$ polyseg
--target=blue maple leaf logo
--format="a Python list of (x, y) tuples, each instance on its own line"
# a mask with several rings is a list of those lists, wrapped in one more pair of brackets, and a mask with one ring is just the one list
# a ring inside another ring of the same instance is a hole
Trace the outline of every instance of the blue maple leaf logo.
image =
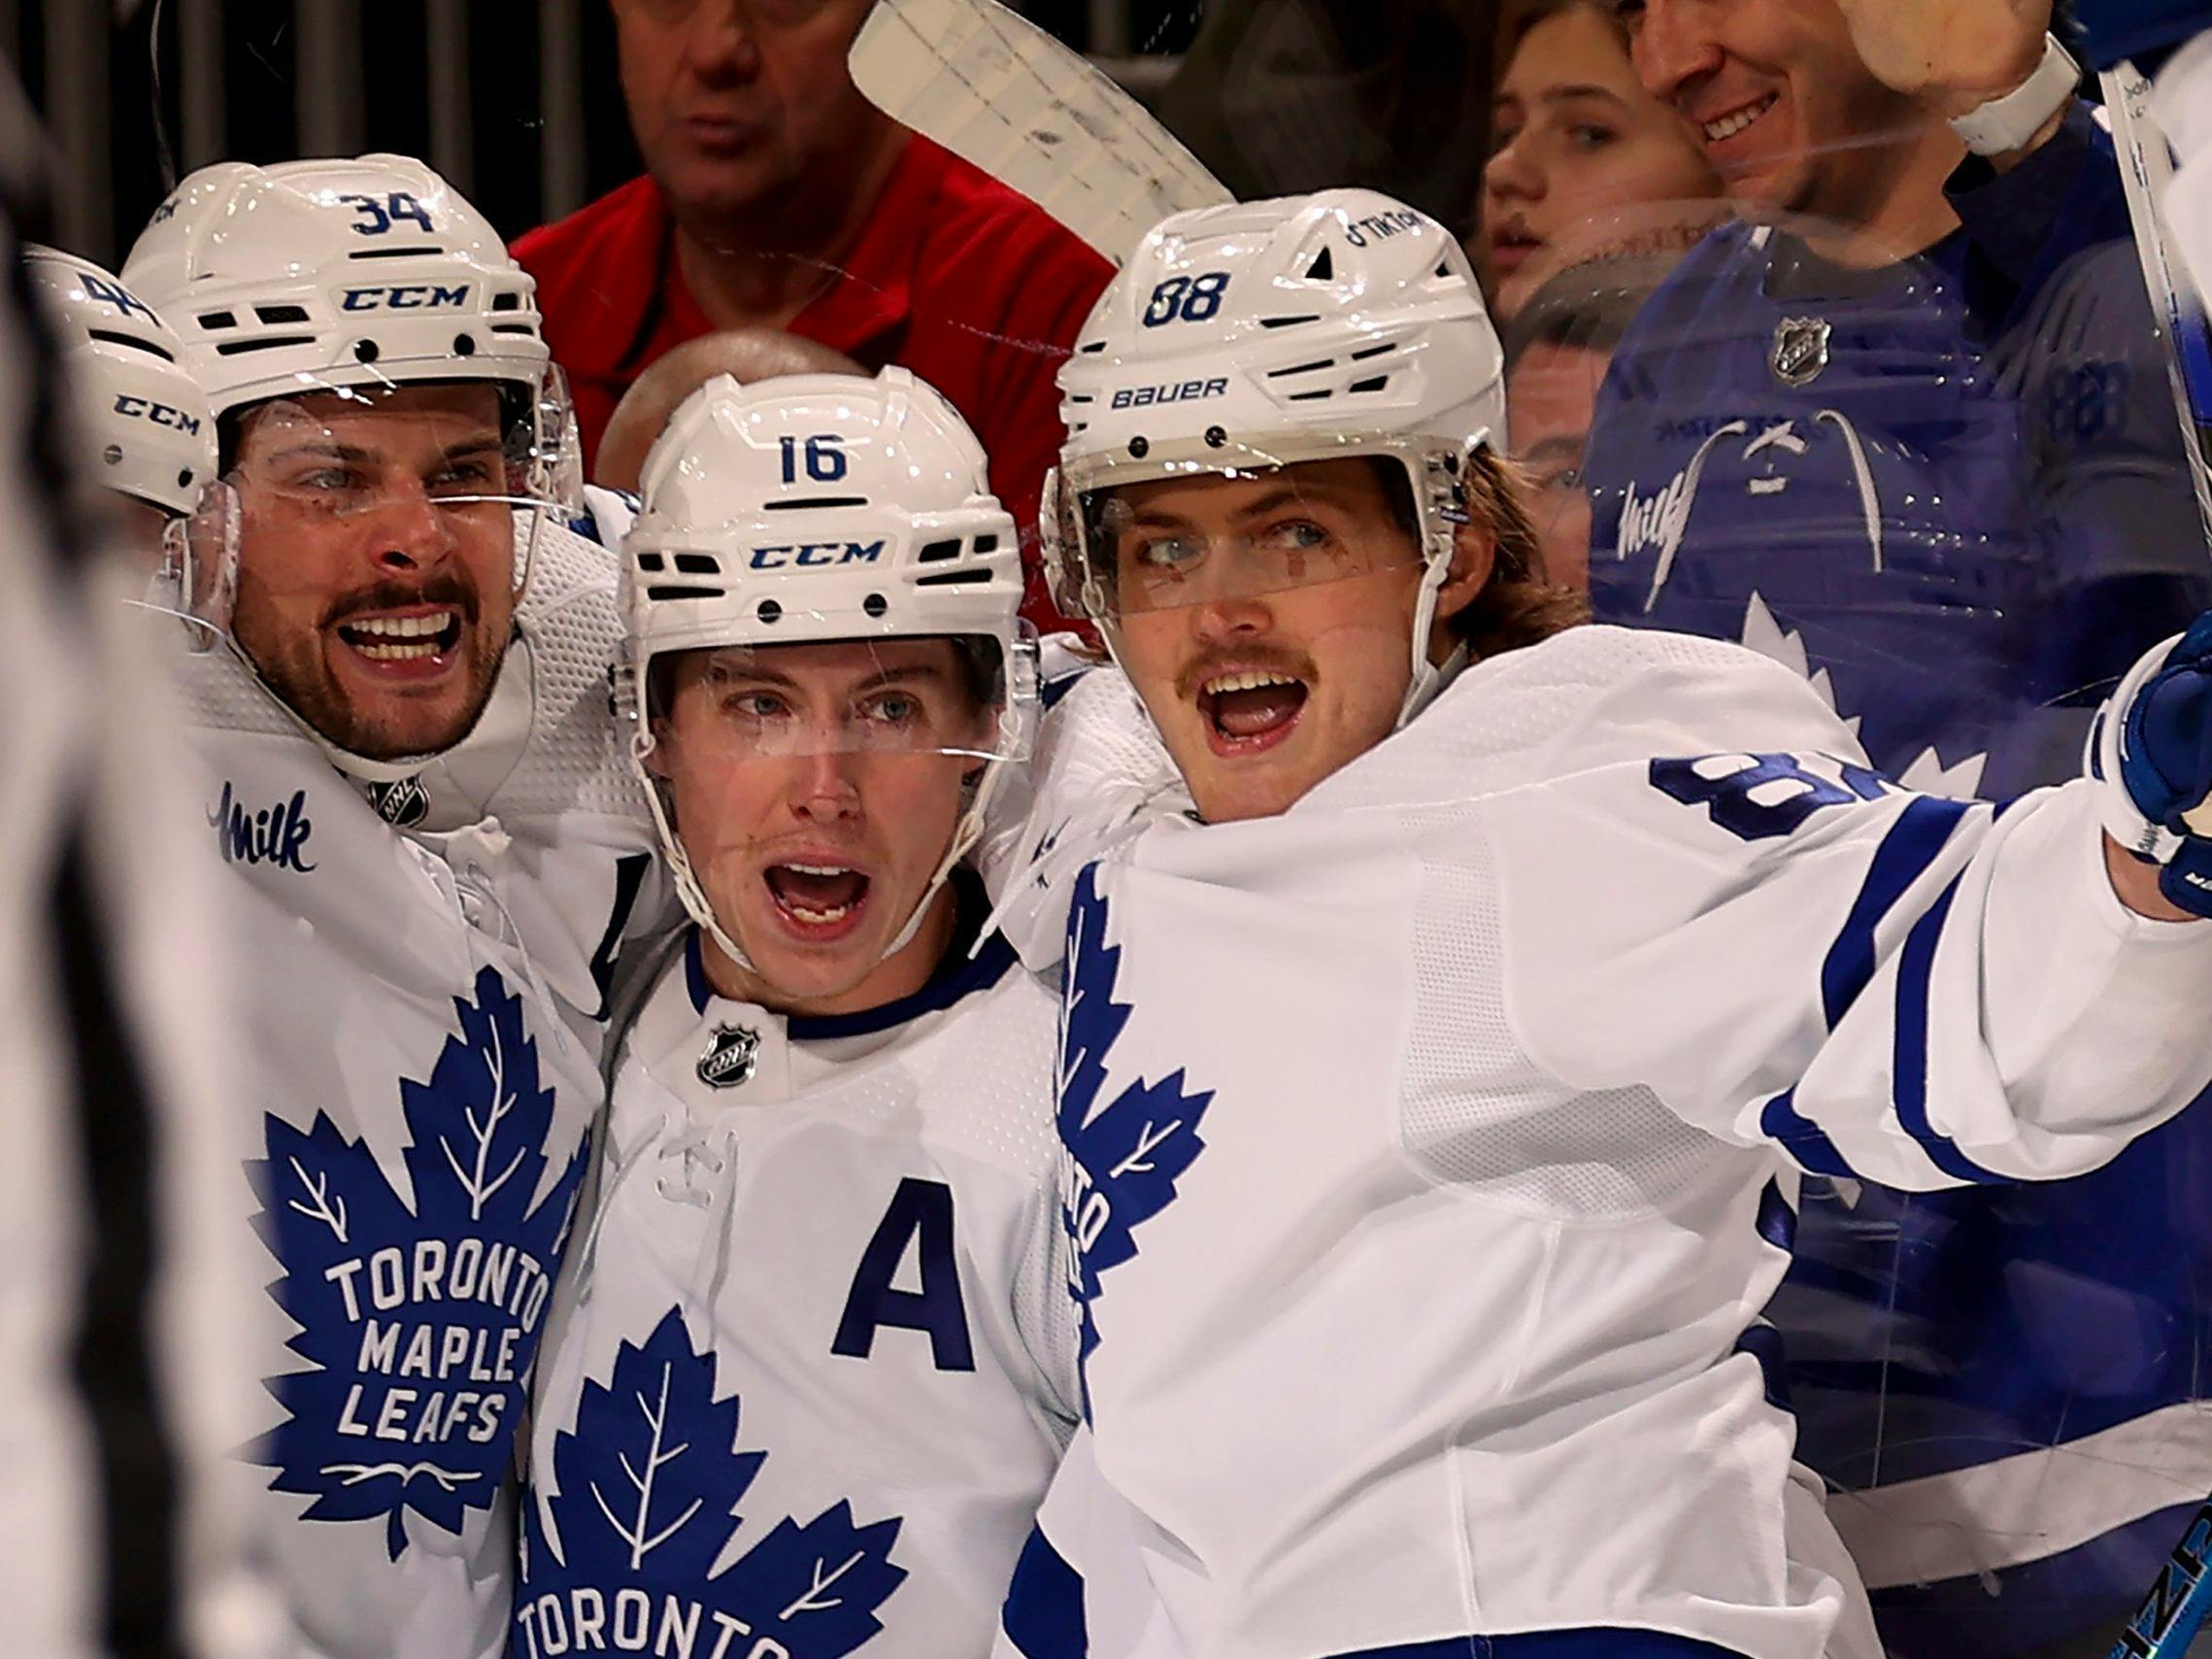
[(271, 1113), (265, 1120), (266, 1160), (249, 1165), (262, 1206), (254, 1225), (285, 1271), (268, 1289), (300, 1329), (287, 1345), (312, 1366), (263, 1382), (288, 1415), (251, 1454), (277, 1472), (271, 1488), (315, 1496), (305, 1520), (386, 1520), (386, 1547), (394, 1561), (407, 1549), (406, 1511), (457, 1535), (470, 1508), (488, 1510), (501, 1491), (560, 1253), (571, 1224), (587, 1154), (581, 1145), (541, 1202), (532, 1202), (545, 1169), (555, 1097), (539, 1083), (537, 1049), (519, 1000), (490, 967), (477, 975), (474, 1002), (455, 998), (458, 1032), (447, 1038), (427, 1082), (399, 1081), (413, 1209), (396, 1195), (374, 1152), (319, 1113), (305, 1133)]
[(718, 1400), (715, 1357), (694, 1350), (679, 1309), (670, 1309), (641, 1346), (620, 1342), (607, 1385), (585, 1380), (573, 1428), (554, 1435), (551, 1537), (535, 1494), (525, 1494), (521, 1582), (516, 1597), (513, 1659), (581, 1649), (587, 1629), (602, 1624), (620, 1646), (641, 1650), (788, 1654), (792, 1659), (841, 1659), (883, 1629), (877, 1610), (907, 1574), (888, 1558), (901, 1524), (897, 1517), (858, 1526), (844, 1500), (803, 1526), (787, 1516), (720, 1574), (714, 1568), (744, 1522), (739, 1507), (768, 1454), (737, 1450), (741, 1406), (735, 1393)]
[(1080, 874), (1071, 905), (1063, 985), (1057, 1121), (1064, 1151), (1062, 1220), (1072, 1243), (1071, 1290), (1079, 1305), (1085, 1417), (1090, 1416), (1087, 1363), (1099, 1341), (1093, 1311), (1102, 1273), (1138, 1254), (1133, 1229), (1163, 1210), (1176, 1195), (1176, 1182), (1205, 1147), (1197, 1132), (1213, 1094), (1186, 1092), (1181, 1066), (1154, 1084), (1134, 1080), (1101, 1109), (1097, 1102), (1106, 1079), (1105, 1058), (1128, 1023), (1131, 1005), (1114, 1001), (1122, 948), (1105, 944), (1107, 904), (1096, 889), (1094, 863)]

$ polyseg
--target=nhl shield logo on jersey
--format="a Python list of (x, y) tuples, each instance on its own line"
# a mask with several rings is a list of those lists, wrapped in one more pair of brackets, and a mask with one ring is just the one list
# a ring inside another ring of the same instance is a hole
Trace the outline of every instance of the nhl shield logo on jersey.
[(1800, 388), (1812, 382), (1828, 365), (1831, 325), (1827, 319), (1812, 317), (1786, 318), (1777, 325), (1770, 356), (1770, 367), (1777, 380), (1786, 387)]
[(427, 793), (418, 774), (388, 783), (373, 783), (366, 786), (366, 793), (372, 807), (383, 821), (396, 828), (406, 829), (418, 826), (427, 817), (430, 803)]
[(586, 1650), (697, 1655), (699, 1659), (842, 1659), (885, 1629), (878, 1610), (908, 1574), (889, 1559), (902, 1524), (896, 1516), (860, 1524), (843, 1499), (804, 1524), (788, 1515), (769, 1524), (742, 1500), (770, 1455), (738, 1448), (744, 1436), (737, 1394), (718, 1398), (716, 1353), (694, 1349), (680, 1310), (671, 1309), (641, 1343), (620, 1342), (605, 1384), (585, 1377), (573, 1428), (554, 1435), (551, 1488), (523, 1493), (521, 1574), (515, 1596), (509, 1659), (546, 1659)]
[(1107, 1055), (1130, 1019), (1131, 1005), (1112, 999), (1121, 966), (1122, 948), (1105, 944), (1107, 902), (1097, 891), (1095, 863), (1081, 872), (1070, 912), (1058, 1124), (1063, 1149), (1061, 1168), (1062, 1221), (1070, 1238), (1069, 1290), (1080, 1310), (1085, 1416), (1089, 1417), (1088, 1361), (1100, 1340), (1094, 1315), (1102, 1273), (1139, 1254), (1133, 1230), (1164, 1209), (1176, 1197), (1176, 1182), (1205, 1148), (1197, 1130), (1213, 1098), (1211, 1091), (1188, 1093), (1181, 1067), (1152, 1085), (1137, 1078), (1103, 1104)]
[(697, 1065), (696, 1073), (702, 1083), (717, 1089), (738, 1087), (751, 1080), (756, 1069), (760, 1041), (759, 1033), (749, 1028), (718, 1023)]

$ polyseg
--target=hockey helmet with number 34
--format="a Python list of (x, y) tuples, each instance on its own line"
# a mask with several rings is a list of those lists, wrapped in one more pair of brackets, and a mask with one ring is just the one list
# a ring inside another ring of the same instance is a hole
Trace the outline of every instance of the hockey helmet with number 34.
[[(301, 400), (328, 392), (368, 402), (386, 389), (427, 384), (483, 382), (498, 389), (505, 479), (472, 496), (443, 496), (449, 509), (490, 500), (567, 514), (575, 507), (563, 491), (574, 428), (563, 378), (549, 358), (531, 277), (515, 263), (487, 220), (428, 166), (408, 156), (374, 154), (260, 166), (225, 161), (191, 173), (155, 211), (124, 264), (125, 284), (167, 317), (218, 420), (290, 403), (294, 424), (318, 424)], [(238, 552), (223, 528), (237, 511), (211, 502), (188, 541), (183, 582), (187, 611), (219, 634), (227, 631)], [(525, 583), (540, 514), (517, 526), (514, 588)]]
[(1110, 642), (1123, 606), (1103, 510), (1116, 487), (1190, 474), (1260, 472), (1324, 459), (1371, 455), (1402, 467), (1410, 485), (1424, 572), (1414, 638), (1410, 710), (1436, 682), (1424, 649), (1436, 591), (1449, 572), (1457, 525), (1463, 521), (1458, 479), (1470, 450), (1503, 441), (1502, 351), (1458, 241), (1425, 215), (1372, 190), (1347, 189), (1178, 213), (1153, 228), (1093, 308), (1058, 379), (1066, 439), (1041, 515), (1056, 602), (1101, 625)]
[(748, 960), (718, 920), (676, 833), (654, 757), (667, 679), (654, 665), (681, 653), (709, 653), (737, 676), (776, 646), (943, 637), (954, 641), (985, 694), (979, 719), (942, 727), (871, 721), (863, 709), (827, 726), (782, 715), (745, 721), (742, 741), (760, 754), (799, 755), (840, 750), (890, 749), (957, 755), (984, 762), (946, 855), (887, 956), (910, 939), (931, 897), (973, 843), (1004, 765), (1028, 754), (1038, 710), (1036, 643), (1018, 614), (1022, 583), (1015, 524), (989, 491), (984, 451), (949, 401), (903, 369), (889, 366), (873, 379), (839, 375), (782, 376), (747, 387), (718, 375), (677, 409), (643, 466), (641, 511), (622, 547), (627, 656), (616, 693), (680, 895), (690, 913), (736, 962)]

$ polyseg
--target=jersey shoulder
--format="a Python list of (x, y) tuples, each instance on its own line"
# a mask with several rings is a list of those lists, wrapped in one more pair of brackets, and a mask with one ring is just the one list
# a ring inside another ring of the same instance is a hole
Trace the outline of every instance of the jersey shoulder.
[(622, 753), (615, 718), (611, 674), (622, 637), (614, 555), (561, 524), (540, 526), (527, 591), (517, 614), (517, 626), (530, 647), (534, 680), (533, 732), (527, 752), (493, 802), (502, 815), (550, 816), (575, 812), (635, 820), (641, 830), (640, 846), (652, 844), (642, 787)]
[(1538, 644), (1472, 664), (1409, 726), (1316, 789), (1313, 799), (1339, 806), (1418, 805), (1470, 799), (1610, 764), (1659, 758), (1735, 753), (1814, 752), (1861, 765), (1866, 761), (1857, 739), (1806, 679), (1789, 667), (1741, 645), (1688, 634), (1592, 624), (1570, 628)]

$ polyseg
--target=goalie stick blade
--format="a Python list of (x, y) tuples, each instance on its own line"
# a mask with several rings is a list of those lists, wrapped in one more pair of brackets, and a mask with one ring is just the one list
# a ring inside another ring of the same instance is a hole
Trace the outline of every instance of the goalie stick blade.
[(991, 0), (879, 0), (851, 50), (851, 70), (861, 92), (879, 108), (1033, 200), (1103, 256), (1119, 266), (1156, 222), (1180, 210), (1227, 203), (1233, 199), (1180, 143), (1113, 82), (1041, 29)]

